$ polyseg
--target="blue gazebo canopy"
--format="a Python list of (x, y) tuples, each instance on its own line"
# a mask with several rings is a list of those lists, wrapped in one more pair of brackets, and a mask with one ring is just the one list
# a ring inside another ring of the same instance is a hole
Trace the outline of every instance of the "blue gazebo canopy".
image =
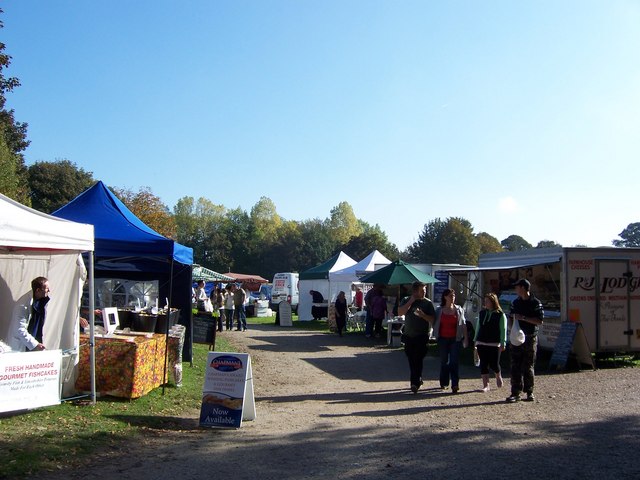
[(186, 265), (191, 265), (193, 261), (193, 250), (157, 233), (138, 218), (100, 181), (78, 196), (68, 204), (55, 211), (52, 215), (81, 223), (93, 224), (95, 228), (95, 257), (123, 258), (130, 257), (141, 257), (145, 258), (158, 257), (165, 259), (171, 259)]

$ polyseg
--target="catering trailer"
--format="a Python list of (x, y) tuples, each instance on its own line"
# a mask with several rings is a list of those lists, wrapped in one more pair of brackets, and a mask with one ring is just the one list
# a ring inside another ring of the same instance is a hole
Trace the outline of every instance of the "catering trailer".
[(464, 289), (467, 293), (465, 303), (468, 318), (475, 319), (482, 304), (482, 295), (492, 292), (497, 294), (503, 308), (507, 313), (511, 302), (517, 296), (512, 286), (520, 277), (531, 281), (531, 292), (542, 301), (545, 313), (544, 322), (539, 331), (539, 344), (541, 348), (554, 349), (562, 321), (581, 323), (591, 353), (620, 352), (640, 352), (640, 248), (567, 248), (557, 247), (480, 255), (478, 268), (455, 273), (466, 275)]

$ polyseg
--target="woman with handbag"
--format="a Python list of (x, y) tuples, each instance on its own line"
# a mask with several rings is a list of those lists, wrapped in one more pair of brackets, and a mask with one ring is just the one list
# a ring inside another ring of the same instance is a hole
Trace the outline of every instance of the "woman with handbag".
[(434, 334), (437, 340), (440, 354), (440, 385), (443, 390), (447, 388), (451, 380), (452, 393), (458, 393), (459, 389), (459, 353), (462, 347), (468, 347), (468, 334), (464, 312), (461, 306), (455, 304), (456, 292), (452, 289), (445, 289), (442, 294), (441, 303), (435, 312), (434, 330)]
[(503, 380), (501, 376), (500, 357), (506, 346), (506, 341), (507, 319), (500, 306), (497, 296), (493, 293), (485, 294), (484, 301), (484, 307), (479, 314), (476, 327), (475, 344), (480, 361), (481, 376), (483, 384), (482, 391), (486, 392), (490, 390), (489, 383), (489, 369), (493, 370), (496, 380), (496, 386), (500, 389), (503, 385)]

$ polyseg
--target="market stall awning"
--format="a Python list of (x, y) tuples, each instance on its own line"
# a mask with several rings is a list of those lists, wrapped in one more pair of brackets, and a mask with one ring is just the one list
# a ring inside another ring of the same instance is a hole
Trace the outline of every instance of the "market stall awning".
[(252, 283), (257, 284), (268, 283), (268, 280), (258, 275), (243, 274), (230, 272), (226, 272), (225, 275), (232, 278), (233, 281), (246, 283), (250, 284)]
[(529, 249), (524, 251), (510, 252), (503, 252), (491, 254), (484, 254), (480, 256), (478, 267), (482, 270), (502, 270), (529, 267), (530, 266), (546, 264), (553, 264), (559, 262), (562, 256), (562, 249), (558, 248), (552, 248), (544, 249)]
[(202, 280), (206, 281), (210, 281), (231, 282), (235, 280), (234, 278), (214, 271), (206, 268), (200, 265), (194, 264), (193, 266), (192, 277), (194, 281), (198, 281)]

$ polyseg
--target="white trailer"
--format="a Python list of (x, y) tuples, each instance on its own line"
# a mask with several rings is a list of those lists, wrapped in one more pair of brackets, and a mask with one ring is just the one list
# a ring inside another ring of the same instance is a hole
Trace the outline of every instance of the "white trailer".
[(560, 247), (481, 255), (477, 268), (463, 272), (466, 277), (465, 288), (467, 292), (465, 306), (469, 318), (475, 318), (482, 303), (481, 296), (491, 292), (497, 293), (507, 313), (510, 302), (516, 296), (511, 285), (520, 278), (525, 278), (531, 282), (531, 292), (543, 302), (545, 314), (544, 322), (539, 333), (539, 344), (541, 348), (554, 349), (562, 321), (581, 322), (591, 353), (618, 352), (640, 352), (640, 248), (564, 248)]

